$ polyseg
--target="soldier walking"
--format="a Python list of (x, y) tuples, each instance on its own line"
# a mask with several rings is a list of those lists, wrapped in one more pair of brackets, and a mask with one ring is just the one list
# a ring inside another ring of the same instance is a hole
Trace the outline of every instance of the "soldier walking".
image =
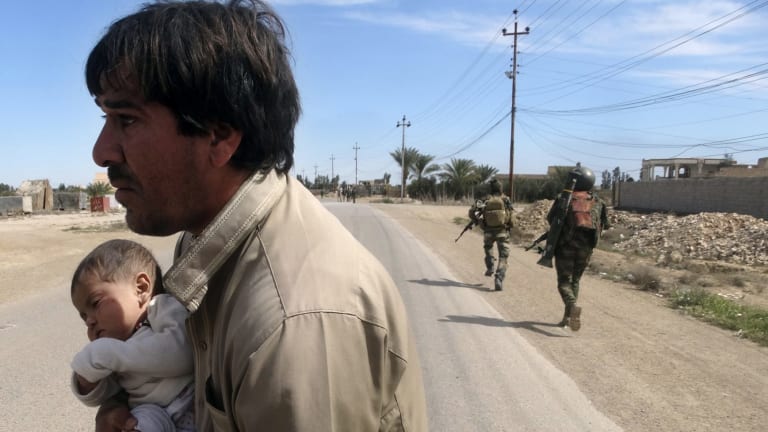
[[(597, 245), (603, 229), (609, 229), (606, 205), (593, 191), (595, 179), (594, 173), (586, 167), (577, 166), (569, 175), (567, 185), (548, 213), (547, 219), (551, 227), (558, 223), (557, 218), (562, 218), (562, 228), (554, 246), (554, 258), (557, 277), (557, 287), (565, 307), (563, 317), (559, 324), (564, 327), (569, 326), (574, 332), (581, 328), (581, 307), (577, 305), (580, 279), (589, 262), (593, 250)], [(566, 202), (565, 215), (557, 203)], [(569, 201), (561, 199), (564, 194), (571, 194)]]
[[(494, 287), (495, 291), (501, 291), (507, 267), (509, 252), (509, 232), (513, 226), (511, 200), (501, 192), (501, 184), (496, 178), (492, 178), (489, 183), (490, 195), (483, 200), (479, 200), (469, 209), (469, 218), (483, 229), (483, 247), (485, 256), (486, 276), (494, 276)], [(495, 242), (498, 252), (498, 260), (494, 256), (492, 250)], [(494, 274), (494, 264), (497, 260), (498, 263)]]

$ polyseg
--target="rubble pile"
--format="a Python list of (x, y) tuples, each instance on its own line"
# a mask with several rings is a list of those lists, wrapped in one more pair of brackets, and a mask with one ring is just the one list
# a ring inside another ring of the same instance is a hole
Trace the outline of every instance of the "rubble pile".
[(515, 212), (515, 227), (523, 232), (532, 236), (537, 237), (548, 230), (549, 226), (546, 217), (548, 212), (552, 205), (553, 200), (541, 200), (535, 202), (529, 206), (526, 206), (521, 212)]
[[(663, 261), (687, 258), (692, 259), (724, 262), (743, 265), (768, 265), (768, 221), (747, 215), (731, 213), (702, 213), (684, 216), (680, 216), (662, 213), (640, 214), (625, 211), (609, 210), (609, 219), (614, 228), (626, 233), (622, 240), (615, 240), (614, 248), (621, 251), (638, 251)], [(552, 204), (552, 200), (542, 200), (532, 204), (522, 211), (516, 214), (516, 227), (525, 233), (537, 236), (548, 229), (546, 215)]]
[(616, 249), (627, 251), (644, 251), (655, 256), (678, 254), (687, 258), (712, 261), (722, 261), (735, 264), (762, 265), (768, 264), (768, 221), (750, 216), (732, 213), (702, 213), (685, 216), (677, 216), (661, 214), (639, 215), (623, 212), (614, 212), (618, 216), (614, 226), (630, 229), (632, 233), (630, 237), (614, 245)]

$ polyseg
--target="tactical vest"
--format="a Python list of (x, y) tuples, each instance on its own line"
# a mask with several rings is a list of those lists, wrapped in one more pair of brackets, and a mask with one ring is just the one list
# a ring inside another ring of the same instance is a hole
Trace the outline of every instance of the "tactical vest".
[(577, 191), (572, 193), (569, 216), (569, 222), (572, 227), (577, 228), (594, 230), (598, 228), (598, 223), (593, 212), (595, 200), (588, 191)]
[(484, 222), (486, 227), (493, 228), (501, 227), (505, 225), (507, 221), (507, 210), (502, 196), (493, 196), (486, 201), (483, 213)]

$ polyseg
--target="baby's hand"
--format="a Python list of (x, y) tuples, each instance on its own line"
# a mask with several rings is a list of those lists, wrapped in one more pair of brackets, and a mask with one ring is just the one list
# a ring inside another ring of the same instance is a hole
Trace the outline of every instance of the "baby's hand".
[(76, 378), (78, 386), (78, 392), (83, 395), (89, 394), (94, 390), (98, 383), (92, 383), (88, 381), (77, 373), (74, 374)]

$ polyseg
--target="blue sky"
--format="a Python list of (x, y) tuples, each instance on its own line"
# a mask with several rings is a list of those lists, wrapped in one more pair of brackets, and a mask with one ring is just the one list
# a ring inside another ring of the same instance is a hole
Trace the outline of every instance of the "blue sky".
[[(453, 158), (465, 158), (509, 172), (512, 81), (503, 72), (511, 70), (512, 36), (501, 36), (502, 28), (514, 29), (513, 9), (518, 9), (518, 32), (529, 26), (530, 34), (518, 36), (514, 161), (515, 174), (544, 174), (548, 165), (573, 165), (578, 161), (598, 172), (618, 167), (637, 178), (642, 159), (680, 157), (721, 157), (728, 152), (739, 163), (751, 164), (768, 155), (768, 31), (768, 1), (672, 0), (521, 0), (279, 0), (271, 2), (288, 26), (296, 79), (301, 93), (303, 112), (296, 134), (296, 175), (337, 175), (348, 182), (382, 177), (385, 172), (398, 179), (400, 169), (389, 153), (401, 147), (403, 129), (395, 126), (405, 115), (411, 126), (405, 129), (405, 145), (435, 157), (435, 163), (446, 164)], [(83, 68), (87, 54), (111, 21), (135, 10), (142, 1), (116, 0), (8, 2), (0, 15), (0, 148), (0, 182), (16, 187), (25, 179), (48, 178), (52, 184), (88, 184), (100, 169), (91, 161), (91, 148), (103, 121), (84, 85)]]

